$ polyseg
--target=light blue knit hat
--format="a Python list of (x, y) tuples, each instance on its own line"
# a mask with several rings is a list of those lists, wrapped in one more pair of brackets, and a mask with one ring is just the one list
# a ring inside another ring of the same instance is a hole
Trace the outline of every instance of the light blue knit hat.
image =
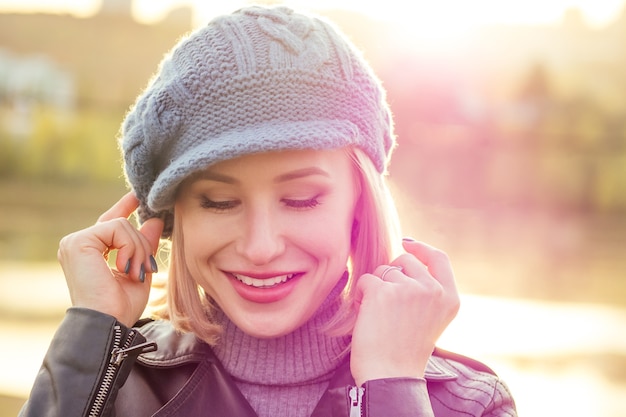
[(189, 175), (214, 163), (253, 153), (294, 149), (332, 149), (353, 145), (362, 148), (382, 174), (394, 142), (390, 113), (381, 84), (354, 46), (330, 23), (320, 18), (297, 13), (285, 7), (262, 7), (254, 6), (217, 18), (179, 42), (160, 64), (159, 70), (128, 114), (122, 126), (121, 143), (127, 180), (140, 201), (139, 215), (141, 221), (158, 216), (166, 221), (164, 237), (171, 235), (172, 215), (176, 188)]

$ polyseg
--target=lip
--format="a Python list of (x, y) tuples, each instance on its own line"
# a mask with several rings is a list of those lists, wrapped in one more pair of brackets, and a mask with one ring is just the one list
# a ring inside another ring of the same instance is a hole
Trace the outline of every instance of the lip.
[[(295, 288), (300, 279), (305, 274), (301, 272), (287, 272), (253, 273), (255, 274), (231, 271), (228, 272), (224, 271), (230, 282), (239, 296), (249, 301), (257, 303), (270, 303), (279, 301), (287, 297)], [(284, 282), (278, 283), (264, 287), (259, 287), (246, 284), (236, 277), (236, 275), (248, 277), (257, 280), (266, 280), (278, 277), (291, 276)]]

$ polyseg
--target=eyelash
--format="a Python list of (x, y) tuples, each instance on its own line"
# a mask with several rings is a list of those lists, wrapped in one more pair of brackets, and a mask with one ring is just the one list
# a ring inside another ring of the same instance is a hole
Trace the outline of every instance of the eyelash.
[(214, 201), (202, 196), (201, 199), (201, 207), (206, 209), (210, 209), (218, 212), (222, 212), (230, 210), (235, 208), (239, 203), (239, 202), (235, 200), (221, 201)]
[(320, 203), (317, 196), (310, 199), (303, 200), (299, 200), (283, 199), (282, 201), (289, 207), (300, 210), (309, 209), (313, 208), (319, 205)]
[[(237, 200), (217, 201), (211, 200), (203, 196), (201, 198), (201, 208), (210, 209), (219, 212), (224, 212), (235, 208), (241, 203)], [(304, 210), (313, 208), (319, 205), (320, 203), (317, 196), (313, 198), (304, 200), (284, 199), (281, 200), (286, 206), (298, 210)]]

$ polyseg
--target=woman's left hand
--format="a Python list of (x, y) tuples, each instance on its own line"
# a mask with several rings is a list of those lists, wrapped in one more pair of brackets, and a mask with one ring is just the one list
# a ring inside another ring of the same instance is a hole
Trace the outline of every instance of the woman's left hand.
[[(359, 386), (368, 380), (397, 377), (423, 377), (427, 362), (439, 337), (458, 312), (460, 302), (449, 260), (444, 252), (420, 242), (404, 240), (403, 245), (406, 252), (387, 265), (381, 265), (371, 274), (364, 274), (358, 281), (356, 290), (358, 310), (357, 318), (352, 337), (351, 372)], [(402, 268), (389, 269), (390, 265)]]

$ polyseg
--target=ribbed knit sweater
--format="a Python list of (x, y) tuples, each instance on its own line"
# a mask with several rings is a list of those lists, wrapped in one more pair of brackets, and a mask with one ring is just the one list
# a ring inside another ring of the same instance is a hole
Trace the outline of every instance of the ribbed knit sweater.
[(338, 297), (347, 280), (345, 275), (310, 320), (293, 332), (282, 337), (270, 339), (260, 339), (249, 336), (236, 327), (225, 315), (221, 314), (220, 319), (224, 327), (222, 336), (214, 351), (241, 391), (259, 417), (309, 417), (325, 391), (335, 370), (344, 357), (350, 337), (331, 337), (320, 330), (338, 309)]

